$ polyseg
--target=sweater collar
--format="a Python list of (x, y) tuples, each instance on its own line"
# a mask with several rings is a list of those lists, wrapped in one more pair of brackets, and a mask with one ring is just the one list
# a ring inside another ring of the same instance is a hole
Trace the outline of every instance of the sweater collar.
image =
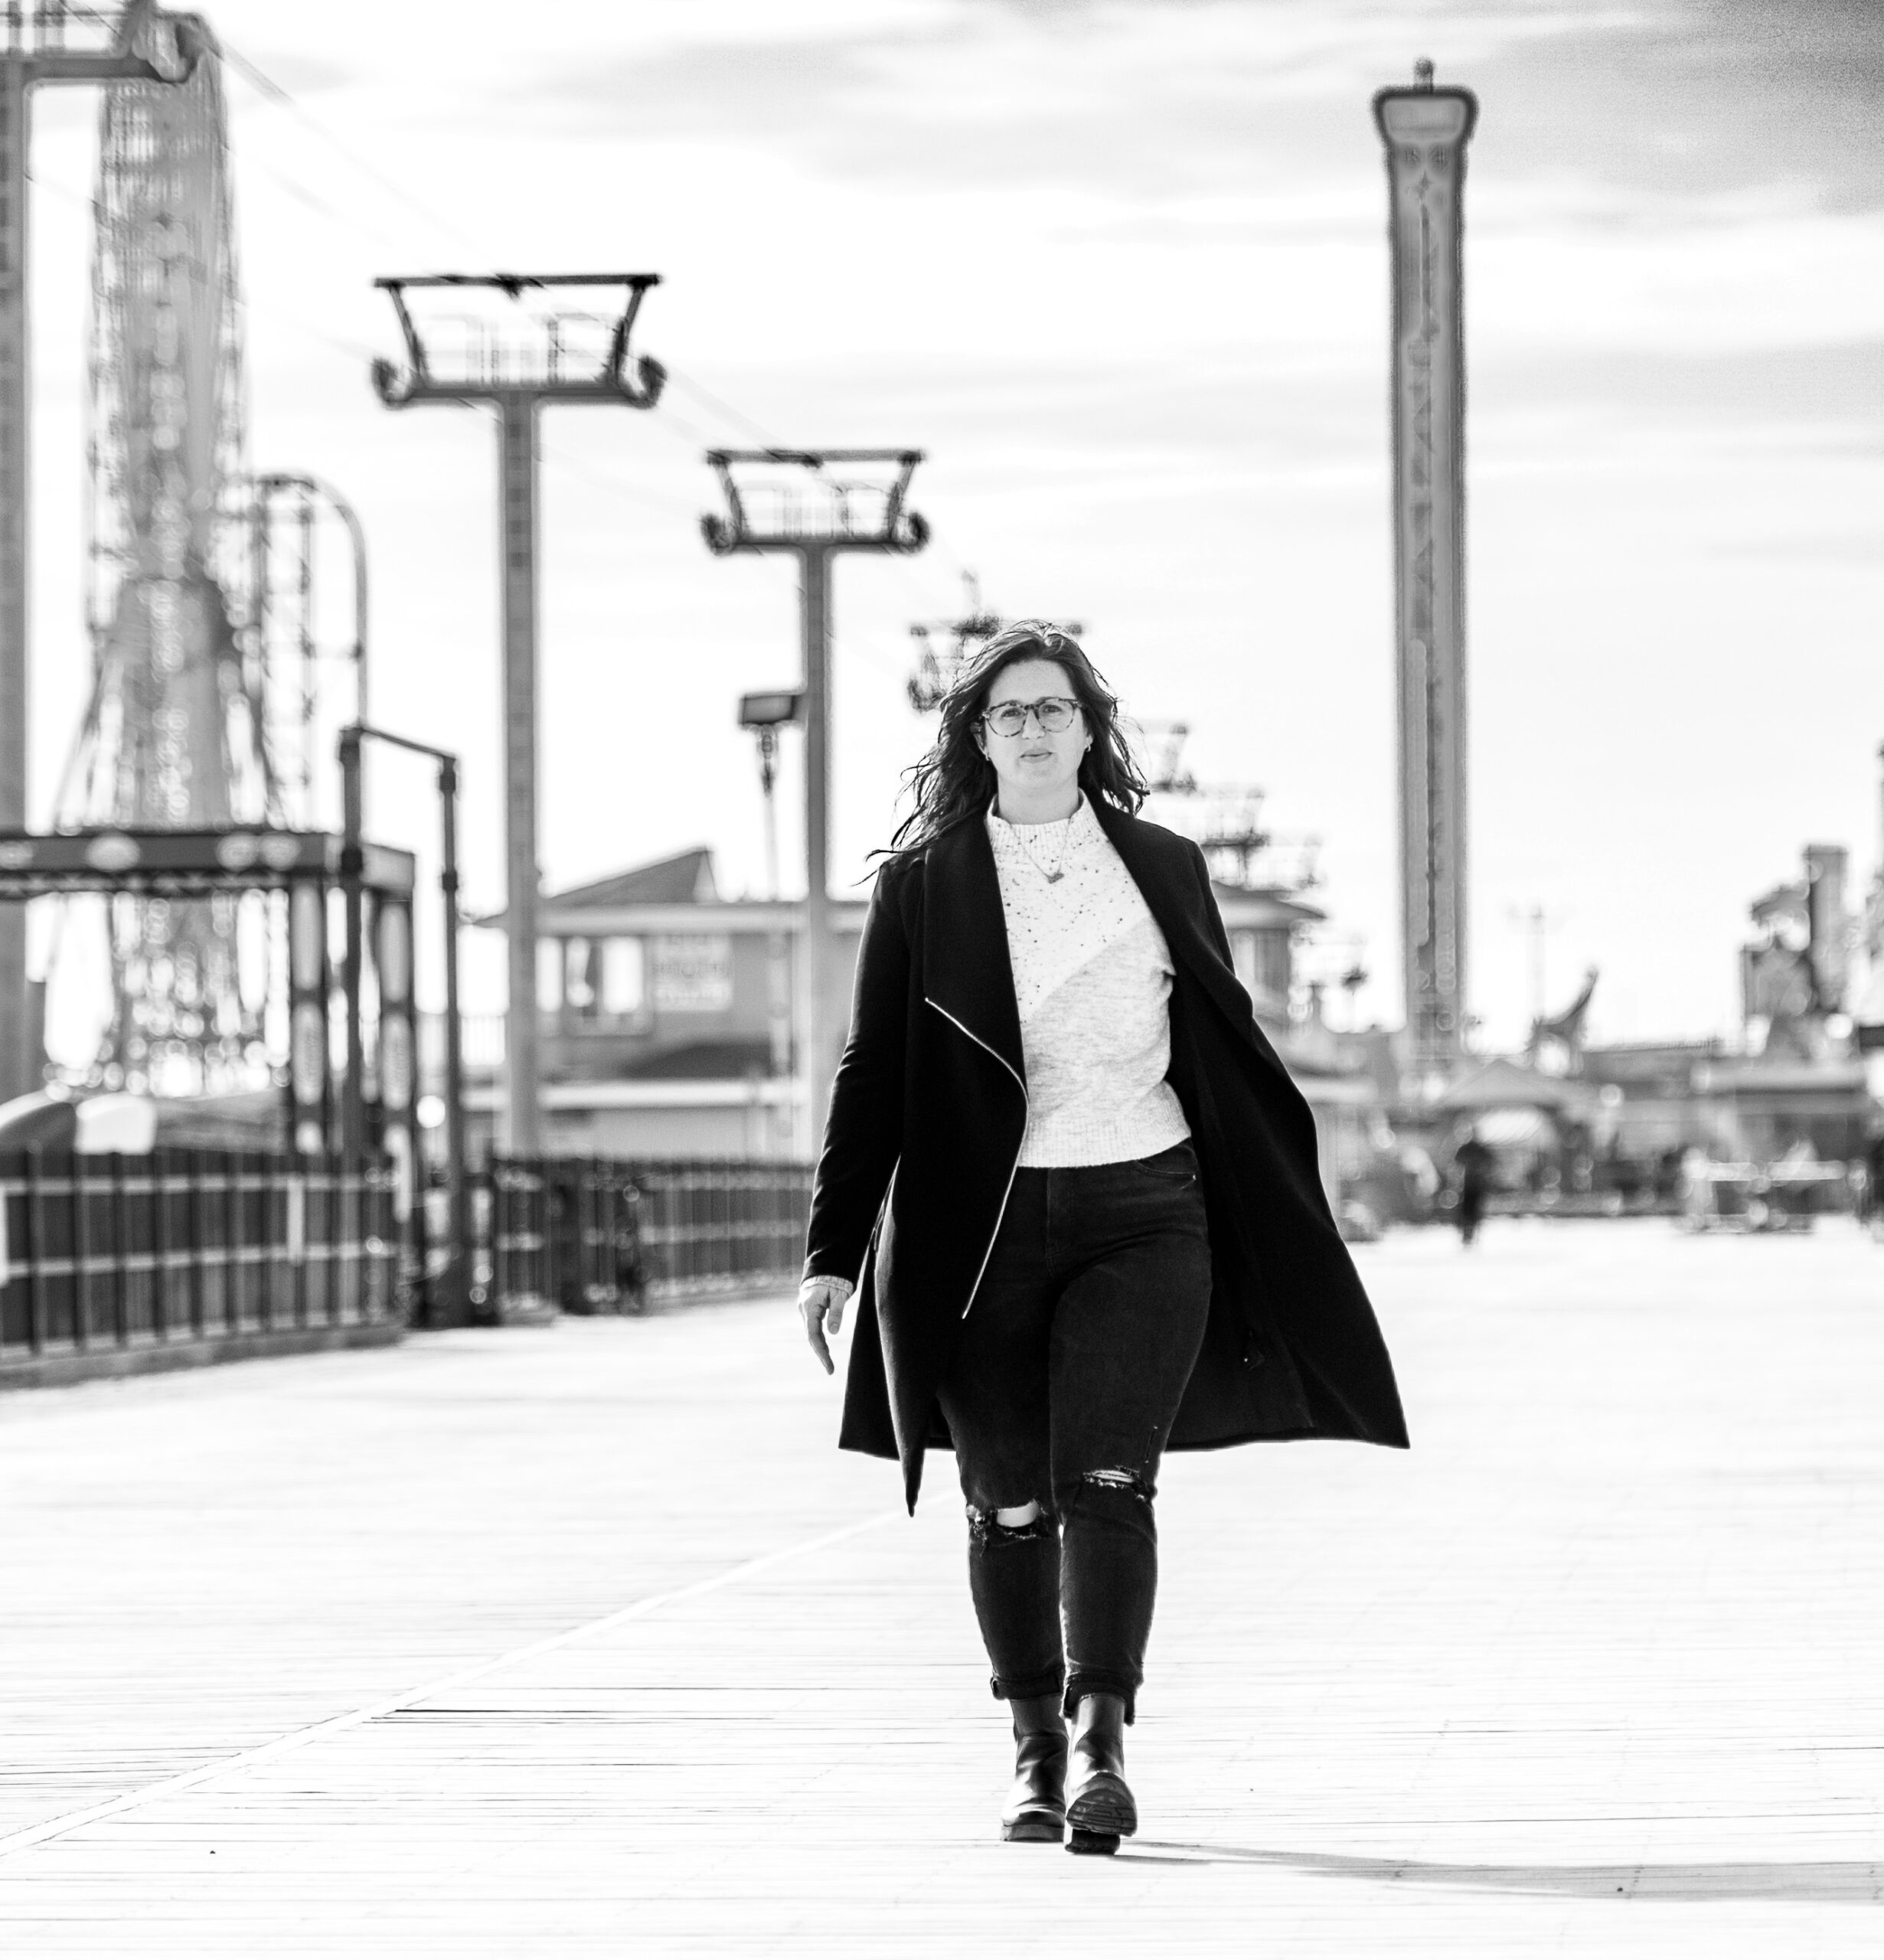
[[(928, 1000), (1005, 1062), (1017, 1079), (1024, 1083), (1024, 1061), (1004, 910), (989, 825), (968, 818), (930, 841), (924, 851), (924, 993)], [(1248, 1001), (1221, 947), (1205, 923), (1201, 906), (1213, 903), (1202, 864), (1186, 877), (1180, 840), (1168, 832), (1082, 795), (1082, 807), (1123, 860), (1164, 936), (1174, 961), (1203, 986), (1240, 1037), (1279, 1071), (1282, 1067), (1251, 1018)]]
[(985, 813), (985, 823), (991, 838), (998, 842), (1019, 843), (1018, 832), (1051, 831), (1065, 827), (1069, 840), (1086, 840), (1104, 835), (1093, 813), (1092, 802), (1081, 790), (1074, 811), (1066, 818), (1037, 825), (1016, 824), (1001, 817), (997, 812), (997, 799), (991, 799)]

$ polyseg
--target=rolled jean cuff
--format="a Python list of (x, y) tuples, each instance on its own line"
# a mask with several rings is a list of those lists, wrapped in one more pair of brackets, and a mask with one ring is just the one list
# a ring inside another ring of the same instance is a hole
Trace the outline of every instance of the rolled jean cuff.
[(1063, 1699), (1063, 1712), (1068, 1720), (1076, 1719), (1079, 1700), (1084, 1696), (1102, 1693), (1117, 1695), (1124, 1700), (1124, 1723), (1131, 1726), (1135, 1718), (1135, 1694), (1139, 1682), (1127, 1676), (1100, 1669), (1083, 1668), (1073, 1669), (1067, 1678)]
[(992, 1697), (998, 1700), (1016, 1701), (1061, 1695), (1066, 1678), (1064, 1666), (1056, 1666), (1050, 1671), (1017, 1680), (1005, 1681), (998, 1675), (989, 1677)]

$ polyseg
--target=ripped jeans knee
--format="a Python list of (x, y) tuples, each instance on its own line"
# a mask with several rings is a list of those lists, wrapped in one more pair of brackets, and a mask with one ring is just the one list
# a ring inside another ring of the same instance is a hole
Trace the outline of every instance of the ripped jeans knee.
[(1057, 1536), (1057, 1523), (1037, 1499), (1018, 1505), (985, 1509), (969, 1503), (966, 1507), (971, 1544), (979, 1548), (1037, 1542)]
[(1117, 1466), (1087, 1471), (1056, 1487), (1056, 1497), (1061, 1517), (1069, 1522), (1082, 1510), (1099, 1509), (1123, 1517), (1148, 1522), (1152, 1514), (1157, 1488), (1148, 1475), (1137, 1469)]

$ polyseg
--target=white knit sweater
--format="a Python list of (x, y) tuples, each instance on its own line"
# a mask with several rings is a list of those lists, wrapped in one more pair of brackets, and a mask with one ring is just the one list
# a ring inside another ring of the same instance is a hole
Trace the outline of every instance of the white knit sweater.
[(1030, 1112), (1018, 1162), (1029, 1167), (1090, 1165), (1141, 1158), (1168, 1148), (1190, 1134), (1177, 1098), (1165, 1077), (1171, 1057), (1168, 1004), (1174, 969), (1166, 942), (1128, 871), (1083, 797), (1073, 816), (1059, 823), (1017, 827), (989, 811), (986, 820), (998, 874), (1021, 1031)]

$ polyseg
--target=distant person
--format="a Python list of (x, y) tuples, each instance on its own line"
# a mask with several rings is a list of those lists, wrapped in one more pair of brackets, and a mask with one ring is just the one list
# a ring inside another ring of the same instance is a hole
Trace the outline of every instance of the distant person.
[(1876, 1234), (1884, 1223), (1884, 1129), (1879, 1129), (1869, 1139), (1864, 1153), (1865, 1183), (1864, 1219)]
[(968, 1583), (999, 1698), (1010, 1705), (1017, 1761), (1002, 1836), (1105, 1854), (1138, 1827), (1122, 1749), (1142, 1678), (1157, 1580), (1155, 1481), (1164, 1451), (1312, 1434), (1406, 1446), (1399, 1393), (1375, 1318), (1322, 1192), (1311, 1114), (1252, 1015), (1197, 846), (1135, 815), (1147, 791), (1116, 725), (1117, 703), (1075, 640), (1041, 622), (1005, 629), (964, 668), (943, 701), (936, 743), (912, 772), (916, 807), (880, 872), (863, 933), (849, 1040), (837, 1075), (815, 1188), (799, 1308), (821, 1363), (855, 1283), (861, 1287), (840, 1445), (900, 1462), (913, 1510), (928, 1447), (954, 1447), (968, 1515)]
[(1489, 1148), (1479, 1139), (1475, 1126), (1470, 1129), (1455, 1153), (1455, 1170), (1458, 1181), (1457, 1220), (1463, 1246), (1474, 1246), (1484, 1217), (1487, 1197), (1490, 1189), (1493, 1155)]

